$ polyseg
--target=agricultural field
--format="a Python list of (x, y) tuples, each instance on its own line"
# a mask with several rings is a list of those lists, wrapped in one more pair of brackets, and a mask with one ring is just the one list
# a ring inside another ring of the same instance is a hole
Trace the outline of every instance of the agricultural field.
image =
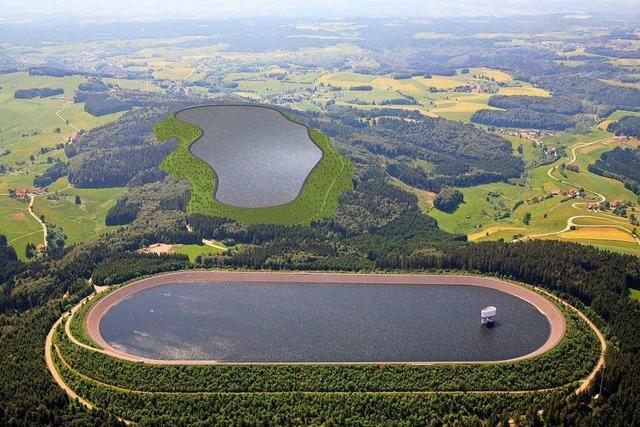
[[(82, 129), (87, 130), (118, 118), (121, 113), (96, 117), (84, 112), (84, 103), (71, 103), (75, 90), (86, 78), (73, 76), (59, 77), (31, 76), (25, 72), (0, 74), (0, 138), (0, 151), (7, 154), (0, 157), (0, 164), (10, 168), (8, 172), (0, 176), (0, 192), (2, 199), (2, 208), (12, 212), (19, 208), (27, 219), (0, 221), (0, 234), (5, 234), (20, 256), (24, 256), (24, 250), (27, 243), (42, 244), (43, 239), (40, 226), (27, 212), (28, 203), (16, 202), (8, 197), (9, 190), (19, 188), (33, 188), (33, 177), (42, 173), (56, 160), (67, 161), (62, 147), (70, 136)], [(67, 233), (70, 242), (77, 242), (93, 238), (101, 229), (97, 223), (101, 221), (104, 229), (104, 216), (108, 205), (114, 203), (119, 191), (104, 192), (89, 190), (77, 190), (87, 204), (78, 209), (74, 209), (73, 201), (44, 201), (45, 196), (35, 197), (34, 212), (38, 215), (43, 214)], [(41, 88), (39, 87), (63, 88), (64, 94), (46, 98), (16, 99), (13, 93), (19, 89)], [(53, 183), (51, 190), (67, 187), (67, 183)], [(67, 191), (77, 191), (68, 187)]]
[[(293, 68), (287, 69), (269, 66), (250, 72), (232, 72), (225, 75), (224, 80), (226, 85), (236, 85), (234, 93), (244, 97), (289, 106), (295, 109), (321, 111), (330, 103), (364, 109), (383, 108), (396, 108), (419, 111), (423, 114), (468, 122), (475, 111), (486, 108), (491, 93), (522, 95), (549, 96), (548, 92), (525, 83), (514, 80), (508, 73), (490, 68), (471, 68), (468, 73), (446, 76), (432, 75), (429, 79), (421, 76), (404, 79), (398, 79), (388, 75), (373, 75), (350, 72), (333, 72), (321, 69), (306, 70)], [(474, 87), (466, 91), (457, 88), (466, 86)]]
[(25, 246), (30, 243), (36, 245), (43, 244), (43, 231), (41, 226), (30, 214), (28, 210), (29, 202), (15, 200), (11, 198), (5, 193), (0, 196), (0, 214), (1, 234), (5, 235), (9, 244), (15, 248), (20, 259), (25, 260)]
[[(44, 215), (47, 223), (52, 223), (62, 228), (67, 236), (66, 244), (70, 245), (75, 243), (94, 240), (98, 235), (110, 229), (114, 229), (118, 227), (106, 227), (105, 222), (106, 212), (112, 207), (119, 196), (124, 192), (126, 188), (86, 189), (73, 188), (69, 186), (45, 196), (35, 197), (34, 210), (39, 214)], [(75, 204), (76, 196), (80, 198), (80, 204)], [(66, 177), (59, 180), (66, 182)]]
[[(492, 92), (505, 95), (517, 95), (550, 96), (547, 91), (534, 87), (527, 83), (516, 81), (507, 72), (486, 68), (471, 68), (467, 74), (460, 71), (454, 76), (444, 76), (432, 75), (429, 79), (421, 76), (404, 79), (398, 79), (388, 76), (363, 75), (351, 72), (328, 73), (323, 75), (316, 80), (317, 99), (325, 103), (331, 101), (337, 104), (366, 109), (376, 108), (382, 105), (386, 108), (397, 108), (420, 111), (424, 115), (444, 117), (448, 119), (469, 122), (473, 113), (481, 109), (491, 108), (487, 104)], [(355, 91), (351, 88), (370, 85), (371, 91)], [(472, 88), (467, 93), (456, 89), (467, 86)], [(326, 92), (325, 88), (332, 89)], [(415, 103), (411, 104), (412, 99)]]
[[(630, 214), (636, 211), (638, 197), (619, 181), (593, 174), (587, 170), (588, 165), (594, 162), (601, 154), (618, 146), (638, 147), (638, 141), (623, 141), (597, 127), (586, 135), (560, 133), (543, 140), (548, 146), (563, 147), (568, 155), (551, 164), (538, 167), (529, 171), (525, 180), (515, 184), (497, 183), (461, 188), (465, 200), (452, 214), (433, 209), (428, 214), (437, 219), (440, 227), (446, 231), (467, 234), (470, 241), (477, 241), (503, 239), (507, 241), (525, 238), (551, 238), (593, 245), (601, 248), (624, 253), (640, 254), (640, 242), (634, 234), (636, 228), (627, 219), (606, 211), (590, 211), (585, 208), (586, 203), (598, 204), (603, 198), (610, 201), (618, 200), (628, 202)], [(572, 189), (585, 188), (584, 198), (565, 198), (561, 192)], [(532, 147), (535, 143), (530, 140), (512, 140), (515, 146)], [(560, 165), (569, 163), (578, 166), (578, 172), (562, 169)], [(525, 160), (529, 151), (525, 148), (522, 153)], [(625, 113), (619, 112), (611, 117), (616, 118)], [(575, 161), (571, 161), (575, 151)], [(525, 214), (529, 219), (526, 225)]]
[(598, 128), (602, 130), (606, 130), (609, 124), (622, 118), (626, 116), (640, 116), (640, 112), (624, 110), (617, 110), (612, 113), (604, 120), (598, 124)]

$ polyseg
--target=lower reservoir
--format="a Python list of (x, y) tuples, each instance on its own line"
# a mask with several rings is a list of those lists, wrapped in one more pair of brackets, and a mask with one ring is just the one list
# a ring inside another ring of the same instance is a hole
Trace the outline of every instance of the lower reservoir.
[[(334, 283), (212, 281), (196, 283), (175, 281), (136, 291), (108, 307), (96, 325), (104, 342), (119, 352), (145, 358), (163, 360), (213, 360), (223, 362), (385, 362), (496, 361), (517, 358), (536, 351), (550, 338), (551, 329), (550, 320), (531, 303), (509, 293), (486, 287), (454, 284)], [(497, 317), (493, 328), (481, 326), (480, 311), (487, 306), (497, 306)]]

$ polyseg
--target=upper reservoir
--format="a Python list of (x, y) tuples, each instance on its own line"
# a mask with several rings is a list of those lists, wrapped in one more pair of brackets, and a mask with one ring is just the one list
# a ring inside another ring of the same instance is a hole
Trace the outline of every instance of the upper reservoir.
[[(480, 286), (439, 284), (302, 283), (223, 281), (189, 283), (177, 281), (137, 290), (107, 307), (98, 324), (100, 335), (108, 345), (124, 353), (152, 359), (173, 360), (212, 360), (224, 362), (410, 362), (433, 361), (491, 361), (517, 358), (536, 351), (550, 338), (551, 323), (533, 304), (507, 292)], [(496, 327), (487, 328), (480, 325), (480, 311), (489, 304), (498, 307)]]
[(205, 106), (192, 108), (180, 111), (175, 115), (178, 119), (201, 128), (203, 132), (202, 137), (191, 145), (191, 152), (211, 166), (218, 178), (214, 196), (219, 202), (233, 206), (253, 208), (275, 206), (293, 201), (298, 195), (308, 175), (322, 157), (322, 151), (310, 138), (305, 126), (291, 121), (278, 111), (271, 108), (257, 106), (239, 105), (237, 106)]

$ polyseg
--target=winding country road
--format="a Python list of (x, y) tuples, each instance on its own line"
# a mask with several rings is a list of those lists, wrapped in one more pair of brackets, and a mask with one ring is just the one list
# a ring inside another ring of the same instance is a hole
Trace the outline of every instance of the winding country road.
[[(94, 407), (91, 403), (85, 400), (76, 394), (74, 390), (69, 387), (64, 381), (62, 377), (59, 373), (53, 361), (52, 355), (53, 345), (53, 335), (62, 321), (67, 317), (72, 317), (72, 315), (80, 307), (82, 303), (80, 303), (72, 309), (71, 315), (65, 314), (56, 321), (46, 337), (45, 346), (45, 362), (56, 383), (65, 391), (70, 399), (73, 400), (77, 399), (83, 406), (90, 410)], [(91, 297), (87, 297), (84, 301)]]
[[(552, 232), (529, 235), (514, 240), (515, 242), (530, 239), (558, 235), (562, 233), (570, 231), (572, 227), (591, 228), (617, 228), (631, 235), (640, 247), (640, 238), (625, 227), (618, 225), (623, 223), (619, 217), (603, 213), (602, 216), (588, 215), (576, 215), (568, 218), (566, 226), (560, 230)], [(547, 170), (547, 175), (552, 179), (558, 182), (577, 188), (582, 188), (584, 191), (598, 196), (601, 199), (595, 203), (599, 205), (605, 203), (607, 199), (606, 196), (573, 183), (561, 179), (554, 176), (552, 172), (556, 169), (556, 165)], [(576, 150), (582, 148), (607, 141), (616, 139), (616, 137), (610, 137), (586, 143), (579, 143), (572, 146), (571, 151), (572, 158), (566, 165), (571, 165), (577, 161), (577, 155)], [(619, 224), (605, 225), (575, 224), (574, 220), (581, 218), (591, 218), (618, 223)], [(584, 209), (585, 202), (575, 202), (570, 205), (576, 209)]]
[[(240, 395), (255, 394), (256, 392), (162, 392), (127, 389), (100, 381), (75, 370), (65, 359), (58, 346), (53, 343), (53, 335), (63, 321), (65, 322), (65, 333), (73, 343), (94, 351), (104, 352), (104, 349), (92, 347), (80, 342), (72, 335), (70, 327), (70, 320), (88, 299), (95, 298), (97, 294), (93, 294), (79, 303), (69, 312), (60, 317), (55, 323), (47, 336), (45, 347), (45, 357), (46, 363), (56, 382), (68, 395), (72, 399), (78, 399), (79, 403), (90, 409), (94, 408), (93, 404), (77, 395), (64, 381), (57, 369), (52, 356), (54, 351), (62, 364), (68, 369), (85, 380), (103, 387), (107, 387), (116, 391), (124, 393), (171, 395), (179, 396), (184, 394), (203, 395)], [(556, 297), (548, 292), (538, 289), (550, 299), (554, 300), (577, 313), (589, 326), (596, 333), (601, 345), (601, 350), (599, 359), (595, 367), (574, 391), (577, 395), (586, 392), (596, 379), (598, 374), (604, 366), (604, 357), (607, 347), (606, 340), (595, 324), (588, 319), (585, 315), (574, 307)], [(493, 391), (482, 390), (466, 391), (421, 391), (399, 392), (393, 391), (379, 393), (387, 395), (431, 395), (435, 394), (464, 395), (468, 394), (489, 395), (496, 394), (517, 395), (549, 392), (565, 388), (566, 385), (546, 389), (528, 390), (515, 390)], [(263, 394), (287, 394), (291, 392), (257, 392)], [(303, 273), (311, 278), (321, 274), (326, 278), (323, 273)], [(165, 278), (185, 273), (187, 272), (163, 274)], [(515, 284), (509, 286), (530, 292), (526, 287), (522, 287)], [(309, 395), (322, 394), (327, 392), (302, 392)], [(188, 272), (191, 274), (202, 275), (207, 273), (200, 270), (200, 272)], [(356, 392), (360, 394), (376, 394), (379, 392)], [(350, 394), (353, 392), (331, 392), (335, 394)], [(483, 278), (495, 284), (496, 280), (489, 278)], [(250, 273), (256, 278), (261, 273)], [(131, 284), (148, 281), (148, 278)], [(120, 419), (129, 425), (131, 421)], [(329, 274), (330, 278), (336, 274)], [(471, 277), (478, 278), (478, 276), (464, 276)], [(230, 274), (238, 274), (236, 271)]]

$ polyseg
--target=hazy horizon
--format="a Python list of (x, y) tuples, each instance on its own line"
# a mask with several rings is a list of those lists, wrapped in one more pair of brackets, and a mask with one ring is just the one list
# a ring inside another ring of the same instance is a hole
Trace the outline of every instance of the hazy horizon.
[(343, 1), (339, 0), (310, 0), (302, 2), (298, 0), (246, 0), (241, 2), (194, 0), (141, 0), (134, 2), (127, 0), (113, 0), (108, 2), (93, 0), (10, 0), (0, 7), (0, 21), (27, 21), (51, 18), (95, 18), (140, 19), (189, 18), (261, 17), (265, 16), (335, 18), (363, 16), (400, 17), (460, 17), (530, 15), (561, 13), (581, 14), (640, 15), (640, 0), (598, 0), (586, 2), (577, 0), (483, 0), (461, 1), (417, 0), (400, 0), (391, 2), (384, 0)]

